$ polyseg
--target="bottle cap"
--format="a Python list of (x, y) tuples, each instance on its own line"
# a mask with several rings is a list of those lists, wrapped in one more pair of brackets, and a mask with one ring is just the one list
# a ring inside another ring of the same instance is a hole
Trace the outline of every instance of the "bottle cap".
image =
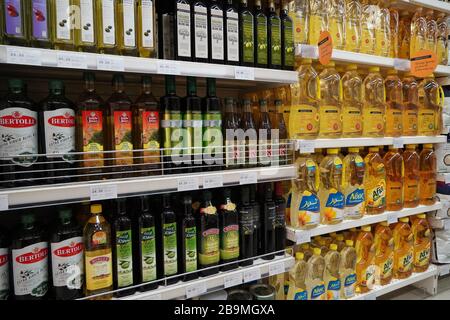
[(335, 244), (330, 244), (329, 248), (331, 249), (329, 250), (336, 251), (337, 251), (337, 245)]
[(59, 208), (58, 214), (61, 220), (62, 219), (70, 219), (72, 216), (72, 210), (69, 208), (61, 208), (60, 210)]
[(409, 71), (404, 74), (404, 78), (409, 77), (413, 77), (414, 78), (413, 74)]
[(367, 70), (371, 73), (376, 73), (380, 72), (380, 68), (376, 66), (372, 66), (374, 67), (371, 67)]
[(387, 75), (398, 75), (398, 71), (395, 69), (390, 69), (387, 71)]
[(344, 240), (344, 236), (342, 234), (338, 234), (336, 237), (337, 240), (339, 241), (343, 241)]
[(301, 245), (301, 248), (304, 249), (309, 249), (310, 247), (309, 243), (305, 243)]
[(333, 67), (334, 69), (335, 65), (335, 62), (334, 61), (330, 61), (325, 67), (329, 68)]
[(426, 215), (424, 214), (418, 214), (417, 217), (421, 219), (425, 219), (426, 217)]
[(350, 228), (350, 231), (355, 232), (357, 231), (357, 228)]
[(234, 99), (230, 97), (226, 97), (225, 100), (225, 104), (229, 105), (227, 104), (233, 104), (234, 103)]
[(409, 223), (409, 218), (408, 217), (404, 217), (399, 219), (401, 223), (402, 222), (405, 223)]
[(189, 195), (185, 195), (183, 198), (183, 203), (184, 205), (188, 205), (192, 204), (192, 197)]
[(151, 85), (152, 81), (152, 77), (150, 76), (145, 75), (143, 76), (142, 76), (141, 80), (142, 84)]
[(424, 148), (429, 149), (433, 149), (433, 144), (424, 144)]
[(267, 100), (263, 99), (259, 100), (260, 105), (262, 106), (266, 106), (267, 104)]
[(301, 64), (312, 64), (312, 59), (308, 58), (304, 58), (306, 59), (302, 59)]
[(389, 150), (398, 150), (398, 148), (394, 147), (396, 146), (390, 145), (388, 147)]
[(418, 147), (417, 146), (416, 144), (408, 144), (410, 145), (406, 145), (406, 149), (413, 150), (414, 150)]
[(352, 147), (348, 148), (349, 153), (359, 153), (359, 148), (357, 147)]
[(320, 238), (319, 240), (318, 238), (318, 243), (323, 246), (327, 243), (326, 242), (324, 238)]
[(35, 216), (32, 214), (25, 214), (21, 216), (21, 220), (22, 224), (33, 224), (35, 221)]
[(63, 90), (64, 88), (64, 83), (60, 80), (50, 80), (49, 83), (49, 89), (52, 90)]
[(224, 198), (225, 197), (231, 197), (231, 189), (227, 188), (223, 189)]
[(319, 248), (314, 248), (314, 254), (317, 255), (321, 255), (321, 249)]
[(339, 151), (337, 148), (331, 148), (333, 149), (328, 149), (327, 152), (329, 155), (337, 155)]
[(123, 74), (114, 74), (113, 77), (113, 84), (117, 82), (120, 82), (124, 83), (125, 82), (125, 78)]
[(371, 227), (369, 226), (364, 226), (360, 229), (362, 229), (362, 231), (367, 232), (371, 232)]
[(379, 225), (383, 225), (381, 226), (387, 227), (388, 226), (388, 222), (387, 221), (383, 221), (379, 223), (381, 224)]
[(296, 252), (295, 257), (296, 260), (303, 260), (304, 258), (304, 253), (302, 252)]
[(353, 71), (358, 69), (358, 66), (355, 64), (349, 64), (346, 69), (349, 71)]
[(378, 152), (379, 151), (379, 147), (369, 147), (369, 152)]
[(354, 245), (353, 240), (346, 240), (345, 242), (347, 246), (352, 247), (353, 247), (353, 243)]
[(330, 236), (333, 238), (336, 238), (337, 234), (336, 232), (332, 232), (331, 234), (330, 232)]
[(100, 204), (93, 204), (95, 205), (91, 205), (91, 213), (94, 214), (98, 214), (102, 213), (102, 205)]

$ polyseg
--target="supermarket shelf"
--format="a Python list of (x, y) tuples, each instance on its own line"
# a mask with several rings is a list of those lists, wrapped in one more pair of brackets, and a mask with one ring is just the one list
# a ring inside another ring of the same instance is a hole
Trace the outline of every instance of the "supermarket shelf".
[(235, 66), (169, 60), (154, 59), (112, 55), (63, 51), (45, 49), (0, 45), (0, 63), (18, 65), (26, 65), (40, 67), (47, 67), (68, 69), (95, 70), (149, 74), (190, 76), (223, 79), (234, 80), (244, 80), (260, 82), (287, 84), (298, 82), (297, 72), (291, 71), (257, 68), (250, 68)]
[(438, 274), (440, 277), (445, 276), (447, 276), (450, 272), (450, 264), (437, 264), (436, 266), (438, 270)]
[(423, 206), (421, 205), (415, 208), (406, 208), (400, 211), (386, 212), (376, 215), (366, 215), (359, 219), (351, 220), (345, 220), (339, 224), (331, 225), (319, 225), (318, 227), (308, 230), (303, 230), (287, 227), (287, 238), (291, 241), (298, 244), (310, 242), (311, 237), (337, 232), (354, 228), (386, 221), (390, 223), (395, 223), (400, 218), (441, 209), (443, 205), (439, 202), (429, 206)]
[(398, 0), (393, 2), (396, 4), (399, 3), (400, 7), (406, 8), (410, 8), (414, 9), (414, 7), (418, 6), (426, 8), (435, 10), (449, 14), (450, 12), (450, 4), (443, 1), (433, 0)]
[(301, 140), (296, 140), (296, 150), (315, 148), (313, 149), (321, 148), (331, 148), (354, 147), (370, 146), (393, 145), (411, 144), (440, 143), (445, 143), (447, 140), (446, 136), (407, 136), (403, 137), (395, 138), (390, 137), (378, 138), (349, 138), (327, 139)]
[[(221, 272), (215, 275), (187, 282), (172, 285), (143, 293), (139, 293), (119, 299), (122, 300), (164, 300), (190, 298), (198, 296), (244, 283), (257, 280), (272, 275), (283, 273), (290, 270), (295, 263), (295, 259), (292, 256), (278, 257), (271, 261), (258, 259), (253, 266), (243, 267), (227, 272)], [(192, 289), (197, 292), (191, 297)]]
[(181, 174), (162, 176), (151, 176), (139, 178), (131, 178), (78, 183), (6, 189), (0, 190), (0, 210), (16, 209), (37, 206), (86, 201), (104, 200), (131, 196), (193, 190), (204, 188), (214, 188), (237, 185), (286, 180), (290, 180), (296, 176), (295, 166), (291, 165), (286, 166), (230, 170), (189, 174)]

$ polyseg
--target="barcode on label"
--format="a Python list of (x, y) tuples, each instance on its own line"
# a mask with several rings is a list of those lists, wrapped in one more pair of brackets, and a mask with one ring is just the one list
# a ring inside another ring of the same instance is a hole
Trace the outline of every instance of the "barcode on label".
[(243, 274), (241, 273), (236, 273), (238, 274), (233, 274), (225, 276), (224, 279), (224, 288), (228, 288), (240, 285), (243, 281)]
[(185, 191), (198, 190), (199, 188), (199, 181), (198, 177), (189, 177), (187, 178), (182, 178), (178, 179), (178, 188), (177, 188), (179, 192)]
[(95, 185), (90, 187), (90, 200), (93, 201), (98, 201), (102, 200), (115, 199), (118, 197), (117, 192), (117, 185), (113, 184), (109, 184), (111, 185)]
[(9, 210), (9, 204), (8, 195), (0, 195), (0, 211), (5, 211)]
[(199, 282), (193, 285), (186, 287), (186, 297), (187, 299), (201, 295), (207, 292), (206, 284), (203, 280), (203, 282)]
[(255, 267), (257, 268), (252, 268), (244, 271), (243, 277), (244, 279), (244, 283), (245, 283), (258, 280), (261, 278), (261, 271), (260, 267)]

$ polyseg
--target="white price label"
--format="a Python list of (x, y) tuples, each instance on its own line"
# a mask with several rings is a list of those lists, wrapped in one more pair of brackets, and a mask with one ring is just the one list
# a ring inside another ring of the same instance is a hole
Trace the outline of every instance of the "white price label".
[(404, 142), (403, 138), (393, 138), (393, 147), (396, 148), (403, 148), (404, 146)]
[(65, 68), (82, 69), (87, 69), (87, 56), (83, 54), (66, 52), (60, 51), (62, 52), (57, 52), (57, 67)]
[(117, 71), (121, 72), (125, 71), (124, 63), (124, 59), (122, 57), (118, 57), (103, 55), (97, 55), (97, 69), (99, 70), (112, 71)]
[(295, 44), (295, 56), (296, 56), (300, 57), (301, 55), (302, 46), (301, 44), (297, 44), (296, 46)]
[(398, 217), (396, 212), (388, 212), (387, 215), (387, 223), (390, 224), (388, 225), (393, 224), (398, 222)]
[(298, 141), (298, 144), (297, 148), (301, 154), (308, 153), (314, 153), (315, 149), (315, 145), (314, 141), (303, 140), (299, 140), (301, 141)]
[(243, 276), (244, 280), (244, 284), (245, 283), (258, 280), (261, 279), (261, 271), (260, 267), (255, 267), (257, 268), (252, 268), (244, 271)]
[(446, 264), (444, 265), (440, 265), (439, 268), (439, 274), (440, 276), (444, 276), (450, 273), (450, 264)]
[(145, 301), (152, 300), (162, 300), (162, 294), (152, 294), (154, 295), (146, 296), (145, 296), (141, 298), (137, 298), (137, 300), (147, 300)]
[(364, 296), (364, 300), (376, 300), (377, 296), (376, 293), (369, 293)]
[(444, 230), (450, 230), (450, 221), (449, 219), (445, 219), (444, 226)]
[(311, 234), (309, 231), (305, 230), (301, 230), (296, 232), (296, 243), (298, 244), (307, 243), (311, 242)]
[(91, 186), (90, 191), (90, 200), (92, 201), (96, 201), (112, 199), (117, 199), (117, 185), (113, 184), (109, 184), (107, 185), (95, 185)]
[(27, 65), (42, 66), (42, 56), (40, 50), (28, 49), (24, 49), (12, 47), (7, 47), (7, 51), (6, 62), (10, 64), (18, 64)]
[(444, 175), (444, 178), (445, 184), (450, 184), (450, 174), (446, 173), (442, 174)]
[(198, 190), (199, 188), (199, 181), (198, 177), (188, 177), (186, 178), (182, 178), (178, 179), (177, 184), (178, 184), (178, 188), (177, 188), (179, 192), (195, 190)]
[(204, 189), (217, 188), (223, 187), (223, 175), (215, 175), (211, 176), (207, 176), (203, 178), (203, 187)]
[(224, 277), (224, 288), (228, 288), (237, 286), (243, 283), (243, 275), (240, 271), (239, 273), (228, 275)]
[(255, 80), (254, 70), (253, 68), (241, 67), (235, 67), (235, 79), (240, 80)]
[(301, 57), (304, 58), (317, 59), (318, 57), (318, 48), (317, 46), (307, 45), (302, 45), (301, 48)]
[(187, 287), (186, 288), (186, 298), (188, 299), (190, 298), (199, 296), (207, 292), (206, 283), (207, 282), (203, 281)]
[(8, 195), (6, 194), (4, 195), (0, 195), (0, 211), (5, 211), (9, 210), (9, 206)]
[(403, 71), (409, 71), (410, 69), (410, 61), (406, 59), (402, 59), (394, 58), (394, 67), (396, 70)]
[(278, 262), (269, 265), (269, 276), (272, 276), (280, 274), (285, 272), (285, 263), (283, 262)]
[(180, 69), (178, 62), (170, 60), (159, 60), (157, 63), (157, 73), (159, 74), (172, 75), (179, 75), (181, 74)]
[(257, 178), (257, 173), (255, 172), (242, 172), (244, 173), (240, 173), (240, 185), (257, 184), (258, 179)]

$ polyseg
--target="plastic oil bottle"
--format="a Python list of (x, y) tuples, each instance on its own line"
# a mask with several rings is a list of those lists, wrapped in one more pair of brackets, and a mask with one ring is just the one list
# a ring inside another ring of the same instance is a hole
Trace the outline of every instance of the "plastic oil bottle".
[(340, 299), (348, 299), (352, 298), (355, 294), (355, 288), (357, 279), (356, 276), (356, 266), (357, 256), (356, 251), (354, 247), (354, 240), (345, 240), (345, 246), (340, 252), (340, 256), (339, 273), (341, 281), (341, 286)]
[(390, 12), (387, 6), (386, 1), (382, 0), (378, 1), (377, 10), (378, 13), (376, 19), (376, 30), (375, 34), (376, 40), (375, 51), (375, 55), (386, 57), (390, 55), (391, 38), (390, 21)]
[(361, 37), (362, 39), (361, 30), (361, 24), (362, 8), (361, 4), (359, 0), (350, 0), (346, 2), (346, 25), (345, 48), (346, 51), (359, 52), (361, 49)]
[(399, 38), (398, 41), (398, 58), (405, 59), (410, 59), (410, 50), (411, 28), (411, 19), (408, 11), (400, 11), (400, 17), (398, 33)]
[(298, 84), (291, 87), (292, 91), (292, 105), (289, 120), (289, 132), (291, 139), (313, 139), (317, 138), (319, 131), (319, 107), (318, 84), (318, 75), (312, 66), (312, 59), (303, 59), (298, 70), (299, 78)]
[(293, 21), (294, 31), (294, 45), (296, 46), (300, 44), (308, 44), (309, 26), (309, 0), (297, 0), (289, 3), (289, 15)]
[(308, 293), (306, 285), (307, 267), (307, 262), (305, 261), (305, 257), (303, 252), (297, 252), (295, 255), (295, 259), (296, 261), (294, 266), (289, 272), (289, 288), (287, 296), (287, 300), (308, 300)]
[(380, 73), (379, 67), (369, 67), (369, 73), (363, 83), (363, 99), (364, 97), (363, 116), (364, 121), (363, 128), (363, 136), (370, 137), (383, 137), (385, 132), (385, 97), (385, 88), (383, 79)]
[(317, 45), (319, 41), (320, 33), (328, 29), (327, 16), (327, 5), (328, 1), (324, 0), (309, 0), (309, 45)]
[(302, 252), (304, 255), (304, 259), (306, 262), (312, 257), (313, 253), (313, 249), (309, 243), (304, 243), (300, 245), (299, 253), (300, 252)]
[(322, 161), (320, 165), (320, 181), (321, 179), (320, 187), (318, 192), (320, 201), (322, 203), (321, 210), (321, 222), (324, 224), (336, 224), (342, 222), (344, 214), (345, 199), (342, 190), (342, 182), (343, 164), (338, 155), (338, 149), (328, 149), (326, 157)]
[(337, 245), (337, 251), (340, 252), (345, 247), (345, 243), (344, 236), (343, 234), (337, 234), (335, 238), (333, 239), (332, 243)]
[(345, 45), (345, 35), (344, 31), (345, 27), (344, 18), (346, 15), (346, 5), (345, 0), (334, 0), (332, 1), (327, 1), (327, 10), (328, 30), (332, 36), (333, 42), (333, 48), (340, 50), (343, 50)]
[(398, 9), (394, 7), (395, 8), (389, 8), (390, 16), (390, 52), (389, 57), (394, 58), (398, 58), (399, 40), (398, 32), (399, 30), (399, 13)]
[(75, 34), (74, 31), (75, 29), (73, 25), (75, 17), (76, 12), (71, 9), (71, 0), (60, 0), (56, 1), (51, 1), (51, 19), (52, 23), (51, 26), (53, 31), (52, 34), (52, 42), (55, 49), (60, 50), (74, 50), (74, 38)]
[(404, 208), (411, 208), (419, 206), (419, 180), (420, 182), (419, 165), (420, 159), (418, 154), (416, 150), (417, 145), (407, 145), (406, 149), (403, 153), (404, 165), (405, 170), (404, 179)]
[(326, 300), (326, 290), (323, 277), (325, 268), (325, 261), (321, 254), (321, 248), (314, 248), (314, 253), (312, 257), (307, 261), (307, 266), (306, 285), (310, 300)]
[(437, 34), (437, 29), (438, 27), (437, 22), (434, 18), (434, 14), (433, 10), (427, 10), (425, 13), (425, 19), (427, 24), (426, 33), (426, 49), (433, 51), (431, 52), (436, 52)]
[(342, 133), (342, 120), (341, 116), (342, 112), (341, 110), (342, 92), (341, 79), (339, 73), (336, 71), (334, 62), (329, 62), (319, 76), (319, 106), (320, 124), (319, 137), (324, 138), (338, 138)]
[(420, 154), (419, 167), (419, 173), (420, 177), (419, 184), (419, 197), (421, 205), (433, 205), (436, 200), (435, 196), (436, 192), (436, 156), (433, 150), (433, 144), (425, 144)]
[(437, 32), (436, 47), (436, 51), (438, 62), (438, 64), (445, 65), (449, 64), (448, 63), (448, 57), (447, 42), (448, 28), (447, 19), (445, 13), (439, 13), (437, 16)]
[(342, 137), (359, 137), (362, 135), (363, 127), (362, 115), (363, 105), (362, 89), (363, 82), (357, 71), (357, 64), (352, 64), (347, 67), (347, 72), (343, 75), (342, 80)]
[(386, 221), (385, 221), (378, 224), (375, 229), (374, 244), (375, 249), (374, 264), (377, 268), (377, 274), (376, 276), (377, 284), (381, 285), (385, 285), (390, 283), (393, 276), (394, 256), (394, 243), (393, 234), (391, 229)]
[(404, 162), (403, 158), (398, 149), (393, 147), (394, 146), (389, 146), (389, 151), (385, 155), (383, 159), (385, 164), (386, 178), (386, 209), (389, 211), (397, 211), (403, 209), (403, 198), (404, 176), (405, 172), (404, 167)]
[(325, 262), (324, 279), (326, 291), (327, 300), (339, 300), (340, 296), (341, 284), (341, 278), (339, 274), (340, 259), (340, 255), (337, 250), (338, 248), (336, 244), (330, 244), (329, 249), (327, 253), (324, 258)]
[(403, 85), (403, 100), (404, 104), (403, 121), (403, 136), (416, 136), (418, 131), (418, 110), (419, 106), (418, 85), (417, 81), (411, 73), (406, 73), (402, 81)]
[(343, 162), (343, 191), (345, 198), (345, 204), (344, 215), (346, 219), (356, 219), (360, 218), (364, 215), (365, 209), (364, 179), (365, 169), (365, 164), (363, 159), (359, 154), (359, 148), (348, 148), (349, 153), (348, 153)]
[(386, 100), (386, 128), (385, 135), (392, 137), (398, 137), (402, 135), (403, 131), (403, 85), (398, 75), (398, 71), (394, 69), (390, 69), (387, 73), (387, 76), (385, 80)]
[(377, 6), (371, 4), (369, 0), (361, 0), (362, 10), (362, 15), (360, 16), (361, 22), (362, 31), (361, 38), (361, 53), (371, 54), (375, 54), (375, 49), (376, 41), (375, 34), (377, 11)]
[(79, 25), (74, 31), (75, 43), (76, 48), (78, 51), (91, 52), (95, 52), (96, 50), (97, 39), (96, 38), (96, 27), (95, 12), (96, 0), (73, 0), (73, 5), (78, 6), (80, 14)]
[(430, 262), (431, 243), (432, 239), (430, 227), (426, 218), (426, 214), (418, 214), (412, 225), (412, 230), (414, 241), (414, 259), (413, 263), (414, 267), (414, 272), (423, 272), (427, 270), (429, 266)]
[(407, 278), (411, 275), (413, 268), (413, 236), (411, 228), (409, 224), (409, 218), (405, 217), (399, 219), (399, 222), (395, 226), (393, 231), (394, 243), (394, 277), (398, 279), (402, 279)]
[(366, 164), (364, 181), (366, 204), (366, 214), (378, 214), (384, 212), (386, 205), (386, 171), (384, 162), (379, 153), (379, 147), (370, 147), (369, 152), (365, 158), (365, 166)]
[(432, 136), (435, 135), (436, 129), (438, 127), (437, 120), (438, 119), (437, 114), (439, 110), (439, 84), (435, 81), (434, 75), (430, 75), (422, 80), (418, 88), (419, 103), (418, 124), (418, 135)]
[(112, 54), (116, 53), (117, 45), (116, 28), (117, 18), (117, 14), (116, 10), (115, 1), (111, 0), (96, 0), (96, 18), (97, 40), (97, 45), (99, 53), (105, 53)]
[(413, 57), (417, 52), (426, 48), (426, 37), (427, 23), (425, 18), (423, 15), (423, 8), (418, 7), (415, 12), (411, 20), (410, 53), (410, 57)]
[(374, 280), (373, 268), (372, 266), (374, 254), (373, 237), (370, 226), (363, 226), (356, 239), (355, 247), (356, 253), (356, 275), (357, 281), (356, 288), (356, 292), (360, 293), (364, 293), (370, 291), (370, 287)]

